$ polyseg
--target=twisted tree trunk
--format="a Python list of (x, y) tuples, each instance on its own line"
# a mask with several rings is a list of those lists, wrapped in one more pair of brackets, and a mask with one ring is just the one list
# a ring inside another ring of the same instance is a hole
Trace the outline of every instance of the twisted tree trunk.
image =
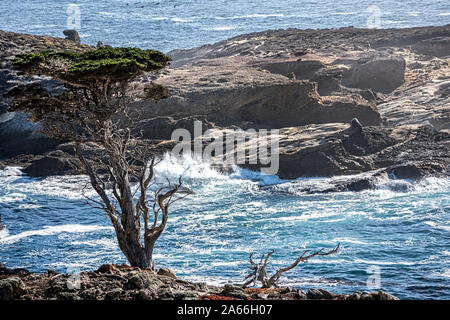
[[(170, 58), (158, 51), (133, 48), (100, 48), (83, 53), (50, 51), (20, 55), (12, 62), (15, 68), (29, 75), (46, 75), (64, 83), (65, 90), (59, 95), (50, 94), (40, 85), (32, 84), (11, 90), (9, 97), (15, 99), (9, 108), (10, 111), (23, 111), (31, 114), (32, 121), (41, 123), (43, 132), (56, 139), (75, 142), (75, 150), (84, 171), (90, 179), (90, 183), (100, 199), (85, 197), (90, 205), (106, 212), (114, 228), (120, 248), (132, 266), (148, 269), (155, 269), (153, 258), (154, 245), (164, 230), (167, 223), (170, 203), (185, 197), (175, 197), (181, 186), (181, 177), (178, 184), (168, 186), (168, 191), (158, 190), (151, 199), (147, 199), (148, 190), (153, 180), (154, 157), (145, 146), (140, 146), (137, 138), (131, 135), (133, 123), (127, 112), (129, 103), (139, 98), (139, 95), (128, 95), (128, 84), (139, 75), (145, 72), (159, 71), (169, 64)], [(102, 155), (91, 155), (86, 158), (81, 147), (88, 143), (94, 144), (102, 149)], [(145, 97), (157, 100), (165, 97), (163, 86), (154, 86), (150, 96)], [(139, 196), (137, 201), (131, 187), (132, 178), (139, 182)]]

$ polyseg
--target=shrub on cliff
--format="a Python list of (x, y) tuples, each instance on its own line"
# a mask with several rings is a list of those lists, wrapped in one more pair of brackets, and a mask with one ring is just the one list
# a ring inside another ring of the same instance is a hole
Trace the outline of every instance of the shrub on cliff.
[[(92, 187), (97, 193), (100, 199), (89, 199), (91, 205), (106, 212), (115, 230), (120, 248), (127, 258), (131, 265), (145, 269), (155, 269), (153, 254), (154, 245), (164, 230), (167, 222), (170, 204), (188, 194), (180, 195), (182, 180), (158, 190), (152, 197), (148, 196), (148, 190), (154, 181), (154, 167), (156, 163), (154, 155), (133, 136), (131, 128), (133, 121), (127, 112), (127, 106), (131, 100), (128, 91), (129, 83), (144, 72), (153, 72), (163, 69), (171, 59), (159, 51), (131, 48), (117, 48), (103, 47), (95, 50), (78, 53), (74, 52), (46, 51), (35, 53), (18, 55), (13, 62), (13, 67), (29, 75), (44, 75), (63, 82), (65, 91), (57, 95), (51, 94), (37, 83), (19, 86), (10, 91), (8, 96), (14, 99), (8, 110), (14, 111), (18, 110), (28, 112), (31, 120), (42, 124), (43, 131), (50, 136), (58, 139), (74, 141), (77, 156), (85, 173), (89, 176)], [(102, 158), (88, 158), (82, 147), (88, 143), (94, 143), (104, 150)], [(164, 87), (155, 85), (152, 90), (147, 90), (146, 98), (160, 99), (168, 96)], [(139, 197), (135, 199), (131, 186), (132, 179), (138, 182)], [(104, 176), (97, 172), (108, 172)], [(100, 170), (94, 170), (100, 166)]]

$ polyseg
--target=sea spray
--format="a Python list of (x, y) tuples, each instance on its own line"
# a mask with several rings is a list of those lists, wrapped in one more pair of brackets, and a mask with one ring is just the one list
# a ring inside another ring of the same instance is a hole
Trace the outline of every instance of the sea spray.
[[(334, 178), (304, 178), (291, 181), (280, 180), (243, 169), (235, 168), (228, 172), (219, 172), (206, 163), (189, 158), (178, 160), (165, 156), (156, 168), (158, 183), (167, 183), (166, 178), (173, 181), (183, 174), (185, 186), (195, 191), (194, 195), (174, 204), (169, 218), (167, 230), (154, 250), (158, 267), (169, 267), (184, 279), (213, 283), (240, 282), (245, 272), (250, 251), (259, 254), (275, 249), (271, 267), (276, 268), (290, 264), (303, 250), (327, 248), (341, 242), (342, 250), (337, 256), (314, 261), (294, 269), (282, 279), (285, 284), (304, 284), (340, 292), (366, 290), (367, 268), (373, 265), (380, 266), (382, 288), (404, 298), (450, 297), (450, 289), (444, 272), (434, 272), (448, 269), (448, 254), (442, 248), (449, 236), (450, 206), (450, 182), (448, 178), (427, 178), (417, 182), (384, 178), (377, 182), (374, 189), (360, 192), (342, 192), (310, 194), (278, 191), (296, 182), (318, 186), (331, 183)], [(52, 268), (62, 273), (72, 264), (82, 265), (81, 270), (93, 270), (103, 263), (126, 263), (125, 259), (119, 248), (109, 221), (102, 211), (87, 206), (78, 190), (87, 182), (86, 177), (51, 177), (44, 179), (31, 179), (23, 175), (17, 167), (0, 171), (0, 197), (9, 197), (11, 201), (0, 202), (3, 221), (8, 232), (1, 234), (0, 255), (9, 267), (23, 267), (42, 272)], [(407, 188), (391, 187), (390, 183), (405, 183)], [(430, 281), (442, 285), (426, 289)], [(411, 286), (425, 289), (410, 291)]]

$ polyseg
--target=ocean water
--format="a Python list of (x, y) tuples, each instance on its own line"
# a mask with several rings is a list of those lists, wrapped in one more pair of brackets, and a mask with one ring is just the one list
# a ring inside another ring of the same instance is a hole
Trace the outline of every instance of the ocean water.
[[(0, 7), (0, 29), (10, 31), (42, 35), (63, 36), (62, 31), (70, 26), (77, 28), (83, 42), (95, 45), (99, 40), (107, 44), (118, 46), (134, 46), (158, 49), (166, 52), (173, 49), (189, 48), (221, 40), (244, 33), (284, 28), (334, 28), (348, 26), (367, 27), (367, 22), (374, 13), (380, 12), (380, 28), (390, 28), (435, 25), (442, 25), (450, 23), (450, 2), (446, 0), (403, 0), (399, 1), (385, 0), (322, 0), (318, 1), (306, 0), (151, 0), (98, 0), (94, 1), (84, 0), (2, 0)], [(68, 9), (72, 3), (79, 6), (79, 25), (72, 18), (76, 17), (78, 12)], [(372, 6), (378, 7), (373, 11), (367, 11)]]
[[(450, 299), (450, 179), (431, 178), (415, 184), (405, 180), (382, 180), (375, 190), (324, 194), (301, 194), (276, 177), (261, 177), (258, 173), (237, 169), (226, 175), (210, 169), (208, 165), (188, 158), (183, 161), (177, 161), (167, 157), (157, 167), (157, 180), (174, 179), (183, 173), (186, 186), (197, 193), (173, 206), (166, 231), (157, 243), (155, 259), (158, 267), (170, 267), (182, 278), (195, 281), (222, 284), (230, 281), (241, 282), (247, 273), (248, 256), (251, 251), (257, 256), (265, 251), (276, 250), (269, 270), (292, 263), (305, 249), (329, 249), (341, 242), (341, 250), (335, 255), (311, 259), (309, 263), (300, 265), (282, 278), (282, 283), (304, 288), (320, 288), (347, 293), (357, 290), (368, 290), (367, 281), (374, 271), (378, 273), (381, 288), (402, 298), (415, 299)], [(54, 269), (60, 272), (95, 269), (103, 263), (127, 263), (116, 243), (114, 232), (104, 214), (86, 205), (80, 191), (87, 181), (85, 177), (51, 177), (39, 180), (23, 176), (19, 168), (8, 168), (0, 173), (0, 209), (6, 229), (0, 233), (0, 260), (10, 267), (25, 267), (38, 272)], [(328, 178), (300, 179), (301, 183), (328, 183)]]

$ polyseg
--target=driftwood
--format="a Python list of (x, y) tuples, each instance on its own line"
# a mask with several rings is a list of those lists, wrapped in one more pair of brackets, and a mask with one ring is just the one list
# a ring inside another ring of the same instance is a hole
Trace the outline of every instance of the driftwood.
[(312, 252), (310, 250), (304, 251), (302, 255), (292, 264), (284, 268), (279, 269), (273, 276), (269, 277), (267, 273), (267, 265), (270, 259), (274, 252), (273, 250), (267, 254), (263, 254), (259, 262), (258, 263), (254, 262), (253, 258), (253, 253), (250, 253), (249, 259), (250, 263), (249, 269), (253, 271), (244, 279), (245, 283), (243, 285), (244, 288), (249, 286), (252, 282), (255, 286), (258, 281), (262, 284), (262, 288), (270, 288), (278, 286), (278, 282), (282, 274), (289, 271), (297, 266), (301, 262), (307, 262), (311, 258), (317, 256), (325, 256), (337, 253), (340, 247), (340, 243), (333, 249), (329, 251), (325, 251), (324, 249), (310, 253)]

